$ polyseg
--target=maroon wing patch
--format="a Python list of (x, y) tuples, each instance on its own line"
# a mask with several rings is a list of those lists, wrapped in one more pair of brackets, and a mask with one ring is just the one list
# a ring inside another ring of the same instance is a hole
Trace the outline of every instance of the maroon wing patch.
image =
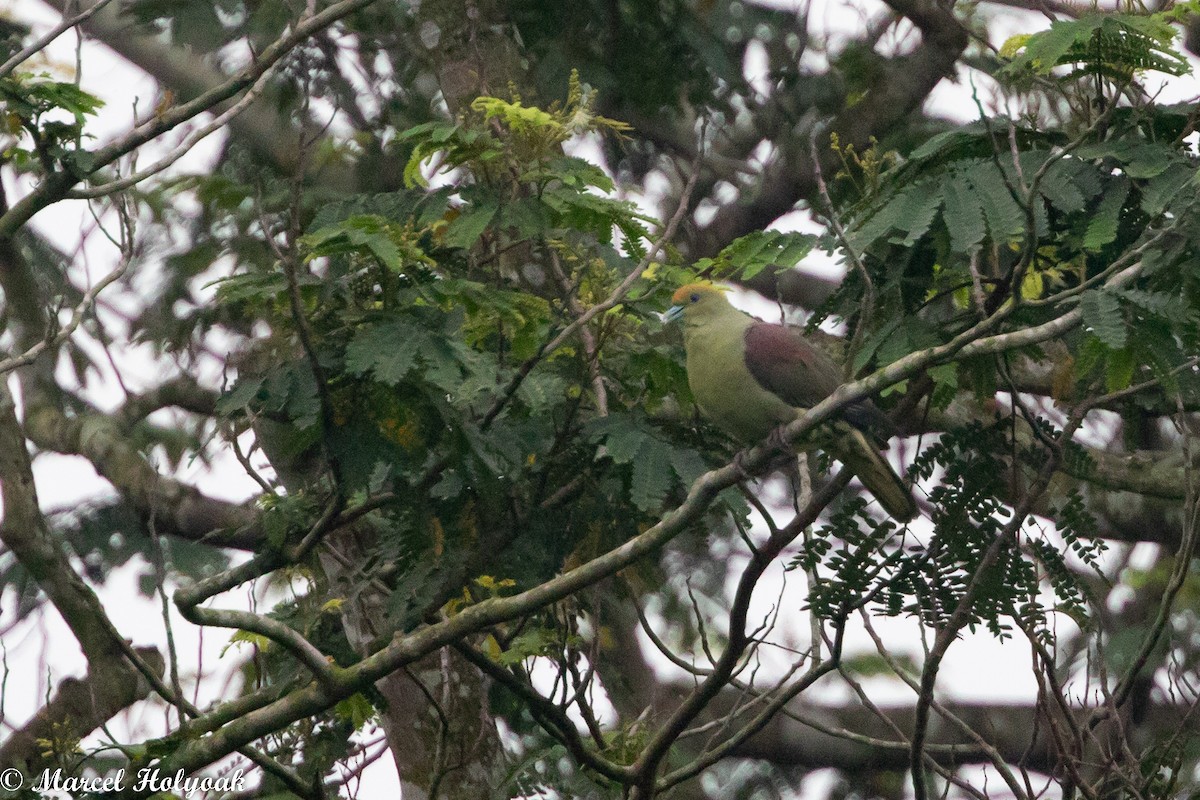
[[(841, 369), (828, 355), (807, 342), (792, 330), (770, 323), (758, 323), (750, 326), (744, 335), (745, 363), (750, 373), (758, 383), (791, 405), (801, 408), (810, 408), (833, 393), (842, 382)], [(896, 433), (891, 421), (869, 400), (860, 400), (843, 409), (841, 416), (849, 423), (878, 437), (883, 441)]]
[(830, 358), (801, 339), (797, 334), (781, 326), (767, 323), (750, 325), (744, 336), (746, 366), (755, 379), (763, 386), (790, 404), (799, 407), (809, 407), (828, 396), (840, 383), (840, 372)]

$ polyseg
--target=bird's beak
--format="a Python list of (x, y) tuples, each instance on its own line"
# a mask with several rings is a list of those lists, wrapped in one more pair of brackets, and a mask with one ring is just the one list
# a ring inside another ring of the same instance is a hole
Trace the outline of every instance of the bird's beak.
[(664, 316), (664, 321), (668, 322), (668, 323), (677, 321), (681, 318), (684, 312), (684, 306), (680, 305), (674, 305), (668, 309)]

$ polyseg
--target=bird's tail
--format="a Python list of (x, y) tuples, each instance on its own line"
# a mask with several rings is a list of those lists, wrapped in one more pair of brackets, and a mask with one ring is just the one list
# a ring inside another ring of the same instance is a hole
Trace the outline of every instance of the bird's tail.
[(877, 447), (860, 430), (850, 429), (838, 438), (832, 454), (853, 472), (890, 515), (899, 521), (907, 521), (916, 516), (918, 510), (910, 490), (903, 482)]

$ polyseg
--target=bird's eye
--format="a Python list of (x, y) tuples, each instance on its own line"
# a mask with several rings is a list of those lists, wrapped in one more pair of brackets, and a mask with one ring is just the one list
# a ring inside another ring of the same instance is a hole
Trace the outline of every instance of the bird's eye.
[(690, 296), (690, 302), (695, 303), (699, 301), (700, 297), (699, 293), (692, 293)]

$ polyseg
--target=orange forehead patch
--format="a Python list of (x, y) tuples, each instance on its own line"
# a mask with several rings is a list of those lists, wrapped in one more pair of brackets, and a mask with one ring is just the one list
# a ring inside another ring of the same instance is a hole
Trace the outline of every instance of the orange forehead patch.
[(707, 294), (720, 294), (723, 290), (713, 284), (703, 283), (691, 283), (682, 286), (676, 290), (672, 297), (672, 303), (677, 304), (682, 304), (687, 302), (693, 293)]

